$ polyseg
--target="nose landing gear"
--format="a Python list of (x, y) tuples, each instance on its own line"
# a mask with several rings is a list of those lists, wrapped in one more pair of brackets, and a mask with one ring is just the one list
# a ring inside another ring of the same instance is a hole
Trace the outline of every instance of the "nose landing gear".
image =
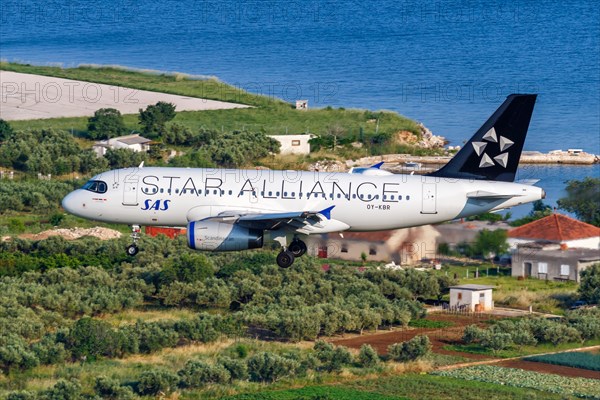
[(141, 229), (139, 225), (132, 225), (132, 233), (130, 237), (132, 238), (133, 242), (133, 244), (129, 245), (126, 249), (126, 251), (127, 255), (132, 257), (136, 255), (139, 251), (139, 249), (137, 245), (137, 242), (140, 238)]

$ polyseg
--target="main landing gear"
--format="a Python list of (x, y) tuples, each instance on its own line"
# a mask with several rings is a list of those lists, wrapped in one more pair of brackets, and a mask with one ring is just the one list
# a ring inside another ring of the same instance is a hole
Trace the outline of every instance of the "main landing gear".
[(287, 268), (291, 266), (294, 262), (295, 258), (300, 257), (306, 253), (307, 247), (305, 243), (301, 240), (297, 238), (294, 238), (288, 247), (283, 249), (277, 256), (277, 264), (282, 268)]
[(136, 255), (139, 251), (139, 249), (136, 243), (140, 238), (141, 229), (139, 225), (132, 225), (132, 233), (130, 237), (133, 239), (133, 244), (129, 245), (126, 249), (126, 251), (127, 255), (132, 257)]

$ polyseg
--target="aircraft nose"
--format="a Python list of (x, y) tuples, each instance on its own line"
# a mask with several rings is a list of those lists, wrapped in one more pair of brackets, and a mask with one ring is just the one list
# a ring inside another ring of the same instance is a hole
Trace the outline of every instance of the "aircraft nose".
[(64, 197), (61, 203), (63, 209), (68, 212), (75, 215), (80, 214), (76, 211), (80, 211), (81, 205), (78, 199), (78, 192), (77, 190), (70, 193)]

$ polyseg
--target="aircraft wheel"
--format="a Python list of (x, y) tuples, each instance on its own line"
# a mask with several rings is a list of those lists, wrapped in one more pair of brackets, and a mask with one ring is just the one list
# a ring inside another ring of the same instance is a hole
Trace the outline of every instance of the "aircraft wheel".
[(290, 243), (288, 250), (292, 253), (295, 258), (300, 257), (306, 253), (307, 249), (307, 247), (305, 243), (301, 240), (295, 240)]
[(134, 243), (126, 248), (126, 251), (128, 255), (133, 257), (134, 256), (139, 252), (139, 249)]
[(277, 256), (277, 264), (282, 268), (287, 268), (291, 266), (293, 264), (294, 260), (294, 256), (291, 251), (281, 251)]

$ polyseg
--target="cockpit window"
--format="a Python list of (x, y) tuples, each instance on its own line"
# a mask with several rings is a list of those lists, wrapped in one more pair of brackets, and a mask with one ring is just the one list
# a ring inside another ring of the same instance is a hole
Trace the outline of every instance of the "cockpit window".
[(107, 186), (105, 182), (101, 181), (93, 180), (89, 180), (82, 188), (82, 189), (97, 193), (105, 193), (107, 190)]

